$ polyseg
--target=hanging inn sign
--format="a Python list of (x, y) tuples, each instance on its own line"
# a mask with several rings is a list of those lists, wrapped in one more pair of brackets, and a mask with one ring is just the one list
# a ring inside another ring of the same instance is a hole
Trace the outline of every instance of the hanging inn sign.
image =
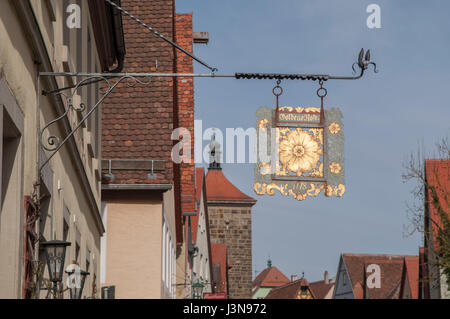
[(344, 134), (341, 111), (336, 108), (324, 109), (324, 98), (327, 94), (327, 90), (323, 86), (323, 81), (319, 80), (320, 88), (316, 91), (321, 101), (321, 107), (279, 106), (279, 97), (283, 91), (278, 82), (273, 91), (277, 101), (277, 105), (275, 109), (264, 107), (259, 108), (256, 114), (257, 118), (258, 142), (258, 158), (255, 168), (255, 176), (254, 191), (259, 195), (273, 195), (277, 192), (285, 196), (291, 196), (300, 201), (304, 200), (308, 197), (315, 197), (323, 192), (328, 197), (333, 196), (342, 197), (345, 192), (344, 167)]

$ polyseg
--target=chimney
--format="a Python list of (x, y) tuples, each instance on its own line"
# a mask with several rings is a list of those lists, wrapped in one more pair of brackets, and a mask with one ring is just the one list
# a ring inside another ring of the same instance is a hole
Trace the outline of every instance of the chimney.
[(324, 283), (328, 285), (330, 283), (328, 271), (325, 271), (324, 276)]
[(210, 39), (209, 32), (193, 32), (193, 42), (195, 43), (204, 44), (208, 44)]
[(297, 281), (298, 280), (298, 276), (296, 275), (291, 275), (291, 282)]

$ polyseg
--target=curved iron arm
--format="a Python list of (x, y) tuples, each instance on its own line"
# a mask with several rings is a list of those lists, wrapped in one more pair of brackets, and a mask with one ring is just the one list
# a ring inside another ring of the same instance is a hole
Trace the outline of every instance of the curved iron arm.
[[(144, 82), (130, 75), (123, 75), (113, 84), (105, 77), (98, 75), (94, 75), (81, 81), (76, 85), (74, 90), (70, 97), (62, 93), (58, 93), (67, 98), (69, 105), (65, 113), (48, 123), (41, 131), (39, 140), (41, 147), (45, 150), (52, 152), (45, 162), (42, 163), (39, 168), (39, 176), (41, 176), (42, 170), (56, 154), (81, 126), (92, 114), (104, 100), (122, 81), (127, 80), (127, 85), (131, 87), (137, 84), (147, 85), (151, 83), (151, 80)], [(91, 81), (96, 78), (105, 81), (108, 88), (107, 90), (91, 109), (62, 141), (56, 135), (50, 135), (47, 139), (48, 146), (44, 145), (43, 138), (44, 131), (54, 124), (68, 116), (69, 110), (72, 109), (78, 112), (83, 112), (85, 109), (85, 105), (81, 102), (79, 108), (74, 107), (73, 102), (73, 97), (79, 88), (87, 81)]]

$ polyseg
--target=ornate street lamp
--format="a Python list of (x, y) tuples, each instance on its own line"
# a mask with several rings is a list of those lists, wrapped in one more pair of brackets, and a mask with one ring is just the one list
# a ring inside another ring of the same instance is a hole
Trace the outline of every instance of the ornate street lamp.
[[(70, 289), (70, 299), (81, 299), (83, 290), (85, 283), (86, 277), (91, 273), (81, 270), (80, 269), (79, 274), (80, 278), (75, 280), (75, 285), (74, 283)], [(67, 274), (76, 276), (78, 275), (77, 271), (73, 270), (71, 271), (66, 271)]]
[(204, 285), (197, 281), (198, 282), (192, 285), (193, 293), (193, 298), (196, 299), (202, 299), (203, 293)]
[(56, 298), (57, 295), (57, 284), (62, 281), (63, 274), (64, 270), (65, 257), (66, 253), (66, 248), (72, 243), (63, 241), (55, 240), (50, 241), (41, 243), (41, 246), (45, 249), (45, 253), (49, 274), (49, 278), (52, 283), (53, 281), (53, 291)]

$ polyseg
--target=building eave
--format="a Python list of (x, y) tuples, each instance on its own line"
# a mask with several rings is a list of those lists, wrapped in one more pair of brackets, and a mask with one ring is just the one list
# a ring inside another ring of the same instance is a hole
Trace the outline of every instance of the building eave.
[(102, 190), (159, 190), (164, 191), (171, 190), (173, 186), (172, 184), (102, 184)]
[(231, 206), (240, 207), (244, 206), (247, 207), (251, 207), (255, 205), (256, 203), (257, 202), (249, 201), (238, 201), (220, 200), (208, 200), (208, 206)]

